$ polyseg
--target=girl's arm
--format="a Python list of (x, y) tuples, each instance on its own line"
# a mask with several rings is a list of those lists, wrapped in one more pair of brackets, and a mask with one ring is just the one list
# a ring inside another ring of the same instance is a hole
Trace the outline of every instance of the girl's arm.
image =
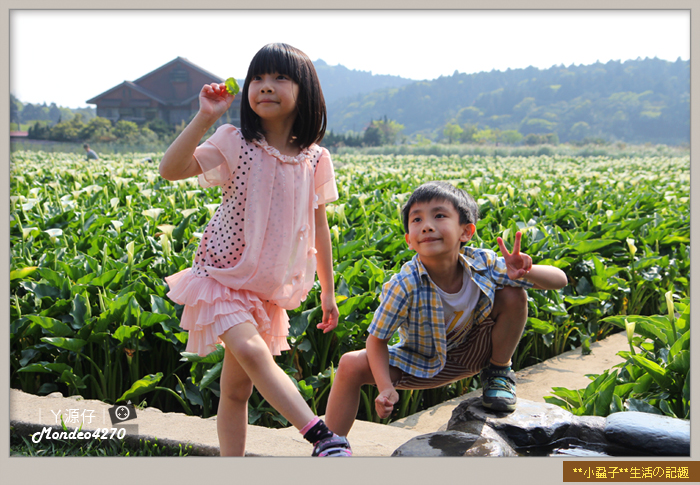
[(168, 180), (178, 180), (198, 175), (202, 172), (201, 168), (194, 157), (194, 152), (202, 138), (206, 133), (231, 105), (234, 97), (227, 92), (224, 84), (205, 85), (200, 92), (199, 98), (200, 106), (199, 110), (193, 119), (166, 151), (160, 163), (159, 170), (162, 177)]
[(366, 349), (369, 365), (375, 382), (380, 393), (375, 400), (375, 408), (380, 418), (386, 418), (391, 414), (394, 404), (399, 401), (399, 396), (393, 385), (391, 380), (389, 366), (388, 339), (380, 339), (370, 334), (367, 338), (366, 343)]
[(320, 204), (315, 211), (315, 242), (317, 253), (317, 272), (321, 288), (321, 300), (323, 312), (323, 321), (316, 326), (321, 329), (326, 333), (332, 330), (337, 326), (339, 313), (335, 299), (334, 286), (334, 280), (332, 260), (332, 250), (330, 232), (327, 219), (325, 204)]

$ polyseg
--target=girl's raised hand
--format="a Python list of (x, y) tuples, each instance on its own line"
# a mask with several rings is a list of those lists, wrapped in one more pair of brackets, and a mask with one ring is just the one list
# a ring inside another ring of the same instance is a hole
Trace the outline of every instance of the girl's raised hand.
[(326, 296), (326, 294), (322, 293), (321, 298), (321, 304), (323, 312), (322, 323), (317, 324), (317, 328), (322, 329), (324, 334), (333, 330), (337, 326), (338, 322), (339, 313), (335, 299), (335, 295), (333, 294)]
[(224, 83), (214, 83), (210, 84), (205, 84), (202, 88), (199, 95), (200, 113), (213, 117), (217, 119), (227, 111), (233, 102), (234, 96), (228, 92)]
[(529, 255), (520, 252), (520, 246), (522, 234), (519, 230), (516, 234), (513, 252), (509, 253), (501, 237), (497, 237), (497, 243), (506, 263), (508, 277), (512, 279), (519, 279), (529, 272), (532, 267), (532, 260)]

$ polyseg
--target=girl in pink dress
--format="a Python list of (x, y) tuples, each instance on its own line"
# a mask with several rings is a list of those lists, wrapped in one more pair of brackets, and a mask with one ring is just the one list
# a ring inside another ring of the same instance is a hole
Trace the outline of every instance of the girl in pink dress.
[(205, 85), (199, 94), (199, 112), (163, 155), (159, 174), (170, 181), (198, 175), (201, 186), (222, 186), (222, 202), (204, 232), (192, 267), (167, 278), (170, 299), (184, 306), (181, 326), (189, 331), (187, 351), (207, 355), (222, 341), (226, 349), (220, 383), (221, 391), (217, 419), (221, 456), (243, 456), (245, 452), (248, 401), (254, 384), (263, 397), (314, 445), (313, 456), (351, 456), (348, 440), (333, 434), (312, 412), (285, 372), (275, 362), (272, 356), (290, 348), (286, 340), (289, 325), (286, 310), (297, 308), (312, 286), (316, 270), (320, 280), (323, 317), (318, 327), (326, 333), (337, 327), (338, 311), (335, 301), (331, 246), (325, 204), (339, 198), (329, 151), (317, 145), (326, 129), (326, 107), (314, 66), (304, 53), (286, 44), (270, 44), (262, 48), (252, 60), (243, 86), (241, 105), (241, 129), (223, 124), (205, 143), (197, 146), (203, 135), (230, 106), (234, 98), (221, 83)]

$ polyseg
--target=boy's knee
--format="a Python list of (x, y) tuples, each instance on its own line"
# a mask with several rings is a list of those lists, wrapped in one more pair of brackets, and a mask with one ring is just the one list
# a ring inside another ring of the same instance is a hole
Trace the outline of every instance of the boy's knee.
[(527, 293), (524, 288), (512, 287), (506, 287), (496, 291), (495, 297), (491, 314), (492, 318), (497, 322), (501, 315), (505, 316), (507, 315), (509, 319), (517, 316), (518, 320), (526, 317), (528, 310)]
[(335, 379), (348, 379), (362, 381), (368, 380), (367, 379), (368, 374), (371, 379), (371, 371), (367, 357), (366, 352), (360, 351), (352, 351), (341, 356), (336, 373)]
[(507, 286), (502, 289), (496, 291), (496, 297), (493, 305), (501, 305), (511, 307), (515, 306), (520, 307), (527, 307), (527, 293), (525, 289), (520, 287), (511, 287)]

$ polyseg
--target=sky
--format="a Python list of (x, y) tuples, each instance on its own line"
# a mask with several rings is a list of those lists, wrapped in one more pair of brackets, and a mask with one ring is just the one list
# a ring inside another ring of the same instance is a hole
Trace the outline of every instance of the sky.
[(601, 62), (652, 57), (673, 61), (680, 58), (688, 61), (690, 54), (690, 13), (686, 10), (405, 10), (222, 10), (218, 11), (148, 10), (10, 10), (10, 91), (23, 103), (51, 103), (72, 108), (90, 106), (85, 102), (126, 80), (133, 81), (179, 56), (222, 78), (231, 77), (244, 78), (250, 61), (259, 48), (270, 42), (285, 42), (302, 50), (313, 60), (321, 59), (330, 65), (343, 65), (347, 68), (420, 80), (452, 75), (455, 71), (466, 73), (534, 67), (545, 69), (557, 65), (583, 65)]

